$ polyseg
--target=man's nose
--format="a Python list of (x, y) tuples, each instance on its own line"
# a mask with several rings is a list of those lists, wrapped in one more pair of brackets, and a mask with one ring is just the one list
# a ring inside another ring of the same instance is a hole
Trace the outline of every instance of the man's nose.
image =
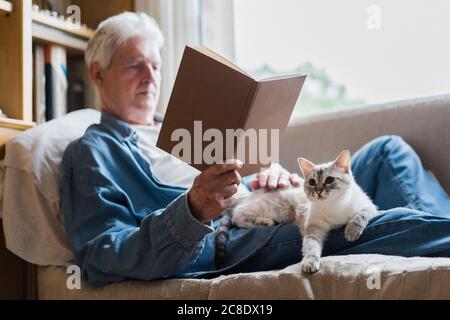
[(155, 72), (152, 65), (146, 65), (143, 72), (144, 72), (143, 77), (143, 82), (147, 84), (149, 84), (155, 81)]

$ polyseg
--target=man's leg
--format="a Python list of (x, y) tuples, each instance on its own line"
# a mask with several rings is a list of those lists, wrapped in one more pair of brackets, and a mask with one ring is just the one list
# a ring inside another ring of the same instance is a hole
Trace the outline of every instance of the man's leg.
[(335, 230), (330, 232), (323, 255), (338, 255), (351, 254), (374, 253), (390, 255), (396, 255), (408, 257), (416, 256), (435, 257), (450, 257), (450, 218), (438, 216), (406, 208), (395, 208), (382, 212), (371, 220), (361, 236), (358, 240), (351, 242), (346, 241), (343, 233), (343, 229)]
[[(374, 140), (360, 149), (353, 157), (352, 170), (357, 181), (373, 200), (380, 210), (391, 209), (382, 212), (371, 220), (361, 237), (357, 241), (351, 242), (346, 241), (344, 237), (344, 227), (331, 231), (324, 246), (322, 256), (333, 255), (374, 253), (390, 255), (413, 256), (432, 256), (450, 257), (450, 199), (443, 189), (424, 169), (419, 158), (412, 148), (399, 137), (395, 136), (385, 136)], [(227, 273), (269, 270), (281, 268), (300, 261), (302, 241), (296, 226), (291, 224), (281, 226), (269, 242), (249, 259), (235, 268), (227, 271)]]
[(445, 217), (450, 217), (450, 198), (442, 188), (424, 168), (417, 154), (404, 140), (397, 136), (383, 136), (368, 143), (354, 154), (352, 164), (352, 170), (357, 182), (369, 195), (380, 210), (384, 210), (399, 207), (405, 207)]
[[(435, 257), (450, 257), (450, 218), (440, 217), (406, 208), (397, 208), (388, 210), (373, 218), (359, 239), (351, 242), (344, 239), (344, 228), (331, 231), (324, 245), (322, 256), (353, 254), (373, 254), (398, 255), (408, 257), (416, 256)], [(302, 242), (297, 227), (291, 224), (282, 225), (269, 242), (245, 262), (230, 270), (226, 273), (263, 271), (282, 268), (300, 261)]]

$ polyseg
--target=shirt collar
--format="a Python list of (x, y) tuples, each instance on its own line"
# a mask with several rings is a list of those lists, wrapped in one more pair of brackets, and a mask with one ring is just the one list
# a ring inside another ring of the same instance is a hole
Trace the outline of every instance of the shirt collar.
[(106, 127), (112, 131), (112, 132), (118, 139), (123, 141), (128, 140), (133, 143), (137, 144), (138, 138), (136, 131), (132, 128), (131, 128), (129, 124), (113, 116), (102, 109), (101, 114), (101, 120), (100, 124)]

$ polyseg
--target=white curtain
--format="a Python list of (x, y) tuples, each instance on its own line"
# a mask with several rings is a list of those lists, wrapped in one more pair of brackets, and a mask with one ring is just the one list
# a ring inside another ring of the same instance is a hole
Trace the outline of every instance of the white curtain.
[(234, 32), (235, 34), (234, 21), (234, 0), (200, 0), (202, 7), (202, 44), (205, 45), (231, 61), (235, 61), (235, 39)]
[(168, 103), (175, 79), (178, 68), (183, 52), (185, 45), (199, 45), (201, 32), (200, 27), (200, 0), (135, 0), (135, 11), (146, 12), (154, 17), (158, 23), (165, 37), (165, 45), (162, 51), (163, 66), (162, 71), (161, 98), (157, 111), (164, 113)]

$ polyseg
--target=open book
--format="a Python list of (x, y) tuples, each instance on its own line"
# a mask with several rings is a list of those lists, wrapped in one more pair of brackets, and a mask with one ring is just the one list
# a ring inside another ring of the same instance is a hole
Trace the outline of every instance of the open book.
[(255, 173), (262, 167), (268, 167), (271, 162), (278, 162), (278, 146), (299, 96), (306, 76), (298, 75), (284, 76), (258, 80), (249, 75), (234, 64), (205, 47), (186, 47), (181, 62), (157, 143), (157, 147), (188, 163), (201, 171), (213, 163), (223, 163), (225, 159), (238, 158), (245, 164), (239, 171), (242, 176)]

